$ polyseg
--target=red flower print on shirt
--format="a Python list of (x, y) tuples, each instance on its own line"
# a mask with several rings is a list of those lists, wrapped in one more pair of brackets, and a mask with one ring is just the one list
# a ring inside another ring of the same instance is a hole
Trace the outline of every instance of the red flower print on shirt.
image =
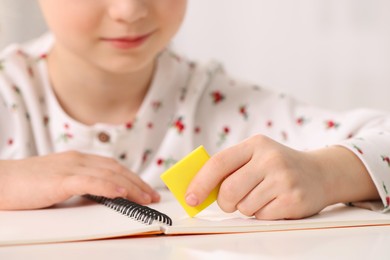
[(389, 167), (390, 167), (390, 157), (388, 156), (382, 155), (381, 157), (383, 162), (386, 162)]
[(40, 55), (38, 59), (38, 61), (47, 59), (47, 53), (44, 53)]
[(197, 66), (196, 62), (190, 61), (189, 60), (188, 65), (191, 70), (194, 70)]
[(273, 125), (273, 121), (272, 120), (268, 120), (266, 123), (267, 128), (271, 128)]
[(63, 142), (68, 142), (70, 138), (71, 139), (73, 138), (73, 134), (70, 133), (70, 128), (69, 124), (65, 123), (63, 127), (64, 127), (64, 132), (60, 134), (57, 140), (60, 142), (62, 141)]
[(8, 147), (9, 146), (12, 146), (14, 142), (15, 141), (11, 138), (9, 138), (7, 142)]
[(228, 135), (229, 135), (230, 131), (230, 128), (226, 126), (224, 128), (223, 126), (222, 132), (219, 133), (219, 139), (217, 143), (217, 146), (221, 146), (226, 140)]
[(120, 160), (126, 160), (127, 158), (127, 154), (128, 153), (124, 152), (120, 154), (119, 157)]
[(384, 191), (385, 191), (386, 195), (386, 204), (384, 208), (388, 208), (390, 204), (390, 196), (388, 196), (388, 191), (386, 186), (384, 182), (382, 182), (382, 186)]
[(180, 56), (175, 53), (171, 52), (170, 55), (170, 56), (176, 60), (177, 62), (181, 63), (182, 61), (182, 60), (181, 56)]
[(152, 101), (151, 105), (154, 112), (157, 112), (162, 106), (162, 102), (159, 100), (154, 100), (156, 101)]
[(12, 87), (15, 93), (19, 94), (20, 96), (21, 93), (20, 88), (18, 86), (14, 85)]
[(13, 111), (17, 111), (18, 109), (18, 105), (14, 103), (14, 104), (11, 105), (12, 112)]
[(362, 149), (357, 146), (353, 144), (353, 148), (359, 153), (363, 155), (364, 154), (362, 150)]
[(148, 130), (149, 129), (153, 129), (154, 126), (152, 122), (148, 122), (147, 125)]
[(301, 126), (305, 125), (308, 121), (308, 119), (303, 116), (299, 117), (296, 119), (296, 124), (300, 126)]
[(225, 136), (229, 134), (230, 132), (230, 128), (228, 127), (224, 127), (223, 129), (223, 133), (221, 133), (225, 135)]
[[(27, 68), (26, 68), (28, 73), (31, 78), (35, 77), (34, 76), (34, 72), (32, 67), (28, 64), (27, 63)], [(19, 55), (26, 59), (28, 58), (28, 56), (24, 51), (20, 50), (18, 50), (17, 53)]]
[(327, 120), (326, 119), (325, 124), (326, 129), (336, 129), (338, 128), (340, 124), (332, 120)]
[(201, 128), (198, 126), (194, 128), (194, 130), (195, 134), (199, 134), (201, 132)]
[(181, 117), (178, 118), (178, 119), (174, 121), (173, 126), (175, 128), (176, 128), (179, 134), (183, 133), (185, 129), (185, 126), (183, 122), (183, 118)]
[(286, 131), (282, 131), (281, 133), (282, 139), (283, 141), (287, 141), (288, 139), (288, 135)]
[(49, 118), (46, 114), (46, 116), (44, 116), (43, 121), (44, 126), (48, 126), (49, 122)]
[(159, 167), (164, 167), (162, 168), (167, 169), (174, 165), (174, 164), (178, 161), (174, 159), (170, 157), (171, 158), (161, 158), (157, 159), (157, 161), (156, 162)]
[(156, 163), (157, 163), (157, 165), (161, 166), (164, 162), (165, 161), (161, 158), (159, 158)]
[(180, 89), (180, 94), (179, 99), (181, 102), (185, 101), (186, 96), (188, 88), (187, 90), (187, 87), (184, 87)]
[(128, 130), (131, 130), (133, 127), (133, 122), (128, 122), (125, 124), (125, 128)]
[(219, 91), (215, 91), (211, 93), (211, 96), (214, 104), (218, 104), (224, 100), (225, 98), (225, 96)]
[(34, 78), (34, 73), (33, 69), (29, 64), (27, 67), (27, 71), (30, 77), (33, 78)]
[(152, 150), (148, 149), (144, 151), (142, 157), (142, 164), (145, 164), (147, 161), (152, 152)]
[(17, 54), (23, 57), (23, 58), (27, 58), (28, 56), (27, 55), (23, 50), (19, 49), (18, 51), (17, 49)]
[(248, 118), (247, 106), (245, 105), (243, 105), (239, 107), (239, 110), (240, 116), (241, 114), (246, 121)]

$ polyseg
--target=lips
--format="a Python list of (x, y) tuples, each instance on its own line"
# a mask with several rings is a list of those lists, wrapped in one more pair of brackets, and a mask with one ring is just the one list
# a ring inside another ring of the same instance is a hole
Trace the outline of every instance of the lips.
[(141, 46), (153, 34), (151, 33), (150, 33), (138, 36), (113, 37), (102, 38), (102, 41), (111, 44), (114, 48), (121, 49), (133, 49)]

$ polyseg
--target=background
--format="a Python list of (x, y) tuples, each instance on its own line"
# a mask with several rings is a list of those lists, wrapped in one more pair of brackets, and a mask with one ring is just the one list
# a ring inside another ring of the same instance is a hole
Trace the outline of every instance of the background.
[[(221, 61), (229, 73), (240, 79), (290, 94), (304, 101), (329, 108), (341, 110), (359, 107), (370, 107), (390, 111), (390, 0), (384, 0), (232, 0), (189, 0), (188, 14), (181, 30), (175, 39), (173, 45), (188, 57), (203, 62), (214, 60)], [(46, 30), (35, 1), (16, 0), (0, 0), (0, 49), (12, 41), (22, 41), (38, 35)]]

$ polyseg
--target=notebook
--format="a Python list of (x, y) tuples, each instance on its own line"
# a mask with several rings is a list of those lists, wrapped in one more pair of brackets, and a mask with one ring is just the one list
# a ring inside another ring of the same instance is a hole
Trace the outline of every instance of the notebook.
[[(215, 202), (191, 219), (178, 202), (168, 190), (161, 191), (162, 199), (160, 203), (151, 204), (148, 208), (155, 210), (151, 212), (146, 208), (129, 210), (130, 206), (123, 202), (116, 203), (110, 200), (97, 202), (83, 197), (76, 197), (50, 208), (37, 210), (11, 211), (0, 211), (0, 246), (12, 245), (80, 241), (125, 237), (152, 236), (158, 234), (172, 235), (189, 234), (220, 234), (227, 233), (273, 231), (365, 226), (390, 225), (390, 215), (354, 207), (350, 207), (343, 204), (336, 204), (325, 209), (318, 214), (309, 218), (297, 220), (264, 221), (246, 217), (238, 213), (223, 213)], [(150, 221), (152, 214), (156, 220)], [(155, 215), (159, 212), (164, 215)], [(172, 223), (168, 222), (168, 216)]]

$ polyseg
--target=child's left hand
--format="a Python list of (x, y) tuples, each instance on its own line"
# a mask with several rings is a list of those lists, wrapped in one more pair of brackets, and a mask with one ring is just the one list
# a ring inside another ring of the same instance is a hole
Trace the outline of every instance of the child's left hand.
[(378, 194), (365, 168), (359, 159), (350, 151), (342, 147), (331, 147), (311, 152), (296, 151), (261, 135), (257, 135), (244, 141), (237, 145), (220, 152), (211, 158), (198, 173), (187, 189), (186, 202), (191, 206), (195, 206), (201, 203), (208, 195), (214, 187), (221, 183), (217, 201), (222, 210), (226, 212), (233, 212), (237, 210), (248, 216), (254, 216), (259, 219), (295, 219), (310, 216), (317, 213), (327, 206), (339, 202), (345, 202), (369, 198), (377, 198)]

